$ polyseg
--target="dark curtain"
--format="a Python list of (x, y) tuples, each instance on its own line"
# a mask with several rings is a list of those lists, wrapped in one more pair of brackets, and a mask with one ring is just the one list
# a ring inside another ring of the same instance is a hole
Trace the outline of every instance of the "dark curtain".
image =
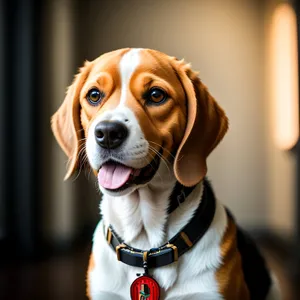
[(37, 224), (38, 220), (37, 213), (37, 196), (39, 183), (39, 178), (36, 171), (39, 158), (38, 128), (39, 84), (40, 77), (39, 52), (40, 45), (39, 40), (40, 34), (41, 2), (32, 0), (1, 1), (1, 53), (1, 88), (1, 129), (1, 202), (1, 234), (2, 251), (7, 250), (10, 254), (14, 252), (24, 256), (32, 255), (38, 240)]

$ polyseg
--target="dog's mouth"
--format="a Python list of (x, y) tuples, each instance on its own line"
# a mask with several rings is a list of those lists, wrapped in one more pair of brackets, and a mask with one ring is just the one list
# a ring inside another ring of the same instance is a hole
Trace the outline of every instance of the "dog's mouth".
[(122, 191), (134, 185), (139, 185), (144, 184), (148, 182), (153, 178), (155, 174), (158, 169), (160, 161), (160, 157), (162, 154), (162, 148), (151, 162), (146, 166), (140, 169), (135, 169), (131, 167), (115, 161), (114, 160), (110, 160), (103, 164), (100, 169), (98, 175), (98, 179), (99, 185), (109, 191), (113, 192), (117, 192)]

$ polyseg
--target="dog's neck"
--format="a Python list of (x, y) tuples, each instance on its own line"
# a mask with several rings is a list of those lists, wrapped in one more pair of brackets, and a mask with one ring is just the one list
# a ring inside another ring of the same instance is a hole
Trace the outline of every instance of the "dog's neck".
[[(198, 185), (185, 202), (170, 215), (168, 214), (169, 198), (176, 183), (175, 175), (172, 179), (164, 180), (160, 177), (153, 179), (147, 186), (141, 187), (130, 194), (125, 196), (116, 197), (104, 195), (101, 206), (101, 210), (105, 226), (112, 225), (117, 233), (123, 238), (125, 242), (134, 247), (142, 249), (146, 249), (160, 246), (168, 240), (172, 235), (176, 234), (176, 230), (180, 230), (190, 219), (193, 215), (194, 210), (198, 207), (201, 198), (202, 188), (202, 182)], [(172, 226), (169, 225), (172, 220)]]

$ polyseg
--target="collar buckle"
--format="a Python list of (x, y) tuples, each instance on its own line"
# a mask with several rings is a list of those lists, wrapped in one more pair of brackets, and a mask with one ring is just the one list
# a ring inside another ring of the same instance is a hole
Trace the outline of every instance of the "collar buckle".
[(116, 250), (117, 258), (120, 262), (121, 260), (121, 254), (120, 253), (121, 249), (128, 247), (123, 243), (121, 245), (120, 243), (117, 247), (116, 245)]
[(178, 248), (174, 245), (169, 243), (165, 246), (168, 248), (172, 248), (173, 252), (174, 261), (178, 261)]

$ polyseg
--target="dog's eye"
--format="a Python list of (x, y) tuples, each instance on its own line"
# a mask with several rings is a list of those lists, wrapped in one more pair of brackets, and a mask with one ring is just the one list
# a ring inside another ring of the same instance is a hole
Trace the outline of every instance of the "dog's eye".
[(93, 88), (88, 92), (86, 97), (89, 102), (93, 105), (98, 105), (96, 104), (100, 103), (104, 96), (104, 94), (97, 89), (95, 88)]
[(154, 87), (149, 90), (147, 100), (149, 104), (160, 104), (166, 100), (167, 98), (167, 94), (163, 89), (155, 87)]

